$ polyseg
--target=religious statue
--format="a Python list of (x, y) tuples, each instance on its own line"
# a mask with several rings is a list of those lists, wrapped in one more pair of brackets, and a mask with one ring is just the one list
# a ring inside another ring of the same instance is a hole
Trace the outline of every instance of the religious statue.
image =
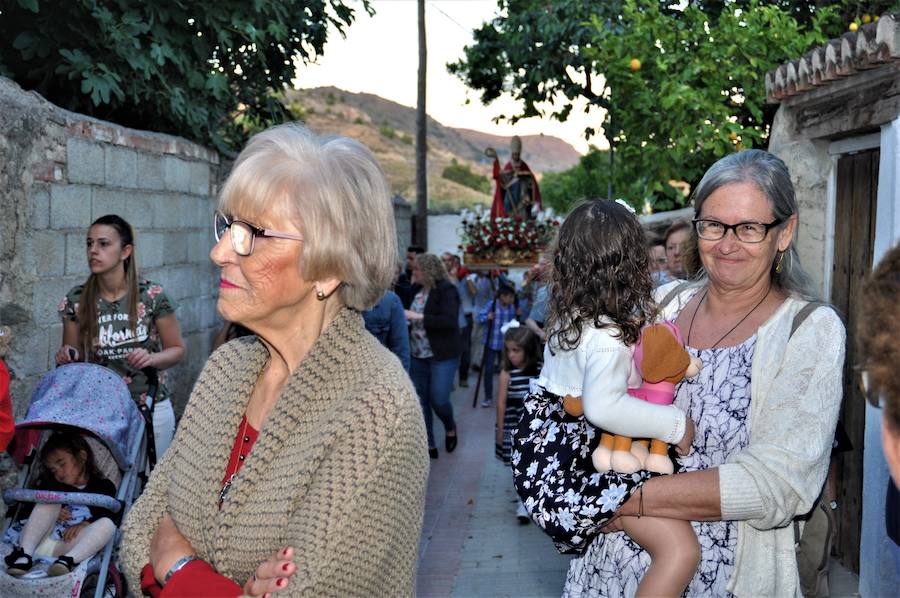
[(537, 181), (529, 167), (521, 158), (522, 143), (518, 135), (511, 138), (511, 157), (501, 171), (496, 150), (490, 146), (485, 150), (485, 154), (493, 159), (493, 177), (495, 181), (495, 189), (491, 212), (491, 220), (501, 217), (514, 217), (519, 216), (525, 219), (532, 218), (532, 207), (536, 205), (540, 210), (541, 206), (541, 197)]

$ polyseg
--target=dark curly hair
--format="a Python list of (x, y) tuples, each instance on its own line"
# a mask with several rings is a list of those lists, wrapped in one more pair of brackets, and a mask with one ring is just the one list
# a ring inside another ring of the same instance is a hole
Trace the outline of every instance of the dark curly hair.
[(900, 244), (886, 253), (875, 270), (866, 281), (860, 295), (860, 305), (857, 334), (864, 366), (868, 372), (870, 388), (869, 397), (871, 401), (878, 397), (884, 410), (884, 416), (894, 430), (900, 432), (900, 376), (897, 372), (897, 365), (900, 361), (900, 290)]
[(650, 273), (644, 233), (635, 216), (623, 206), (611, 200), (594, 199), (579, 204), (569, 214), (560, 228), (555, 244), (550, 276), (551, 283), (546, 328), (551, 331), (548, 340), (551, 350), (573, 350), (579, 343), (585, 321), (599, 329), (611, 326), (601, 320), (602, 315), (610, 318), (620, 330), (616, 334), (625, 344), (634, 344), (639, 339), (641, 327), (656, 315), (656, 305), (652, 298), (653, 285)]

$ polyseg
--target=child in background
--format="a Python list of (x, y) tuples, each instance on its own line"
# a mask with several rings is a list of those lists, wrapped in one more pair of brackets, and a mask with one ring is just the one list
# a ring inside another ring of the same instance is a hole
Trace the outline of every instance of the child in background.
[[(629, 348), (638, 341), (642, 327), (656, 317), (644, 233), (632, 211), (614, 201), (596, 200), (579, 204), (561, 225), (553, 260), (544, 362), (535, 392), (525, 398), (525, 411), (514, 435), (512, 463), (517, 489), (534, 521), (551, 536), (561, 552), (583, 552), (631, 495), (641, 493), (644, 482), (652, 475), (644, 470), (631, 474), (595, 470), (590, 457), (599, 440), (600, 431), (641, 438), (655, 438), (676, 446), (679, 454), (688, 454), (693, 437), (693, 422), (678, 408), (650, 403), (628, 395), (628, 389), (642, 384)], [(699, 564), (699, 544), (689, 521), (642, 516), (642, 505), (636, 517), (621, 517), (625, 532), (649, 553), (653, 563), (638, 587), (637, 596), (680, 596)]]
[(497, 293), (497, 299), (489, 301), (478, 314), (476, 319), (485, 330), (484, 351), (482, 361), (484, 369), (483, 375), (484, 381), (484, 397), (480, 406), (487, 408), (493, 404), (493, 378), (495, 367), (495, 362), (503, 348), (503, 338), (502, 327), (516, 318), (516, 295), (515, 288), (505, 283), (501, 283)]
[[(110, 511), (97, 507), (75, 506), (55, 504), (35, 504), (19, 535), (16, 547), (5, 559), (8, 575), (20, 577), (32, 569), (34, 553), (57, 558), (47, 570), (48, 577), (68, 574), (78, 564), (99, 552), (113, 536), (116, 530)], [(42, 473), (37, 485), (37, 489), (64, 492), (94, 493), (115, 496), (116, 492), (114, 484), (100, 474), (96, 467), (91, 448), (80, 434), (72, 432), (54, 432), (41, 450)]]
[[(514, 320), (506, 325), (496, 408), (497, 419), (496, 426), (495, 455), (507, 465), (511, 465), (512, 437), (524, 410), (523, 398), (529, 393), (530, 381), (540, 374), (540, 343), (538, 337), (528, 328), (520, 325)], [(528, 513), (519, 499), (516, 515), (520, 523), (525, 524), (529, 521)]]

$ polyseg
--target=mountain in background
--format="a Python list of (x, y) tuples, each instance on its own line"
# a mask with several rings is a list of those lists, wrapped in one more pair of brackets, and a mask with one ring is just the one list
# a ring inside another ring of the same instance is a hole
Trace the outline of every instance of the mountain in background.
[[(372, 94), (348, 92), (334, 87), (322, 87), (308, 90), (291, 90), (285, 93), (284, 103), (314, 131), (349, 136), (367, 145), (373, 152), (385, 171), (393, 194), (401, 195), (413, 204), (415, 200), (415, 158), (414, 154), (415, 110)], [(489, 205), (491, 201), (491, 162), (483, 153), (487, 146), (496, 147), (502, 163), (508, 158), (510, 137), (494, 135), (473, 130), (448, 127), (428, 117), (428, 186), (429, 208), (437, 210), (456, 210), (479, 203)], [(544, 172), (561, 171), (577, 164), (580, 154), (570, 145), (561, 139), (546, 135), (522, 135), (523, 158), (539, 176)]]

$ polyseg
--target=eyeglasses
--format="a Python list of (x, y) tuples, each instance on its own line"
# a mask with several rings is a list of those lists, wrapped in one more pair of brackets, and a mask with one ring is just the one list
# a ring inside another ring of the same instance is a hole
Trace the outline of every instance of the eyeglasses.
[(693, 219), (693, 224), (698, 237), (704, 240), (715, 241), (724, 238), (728, 231), (732, 230), (739, 241), (746, 243), (760, 243), (765, 239), (770, 229), (783, 223), (783, 219), (776, 219), (769, 223), (751, 222), (742, 222), (732, 225), (728, 225), (714, 219)]
[(232, 219), (218, 211), (214, 214), (214, 231), (217, 242), (221, 240), (227, 230), (231, 229), (231, 240), (234, 251), (241, 256), (248, 256), (252, 254), (256, 237), (268, 237), (302, 241), (303, 236), (296, 234), (260, 228), (244, 221)]

